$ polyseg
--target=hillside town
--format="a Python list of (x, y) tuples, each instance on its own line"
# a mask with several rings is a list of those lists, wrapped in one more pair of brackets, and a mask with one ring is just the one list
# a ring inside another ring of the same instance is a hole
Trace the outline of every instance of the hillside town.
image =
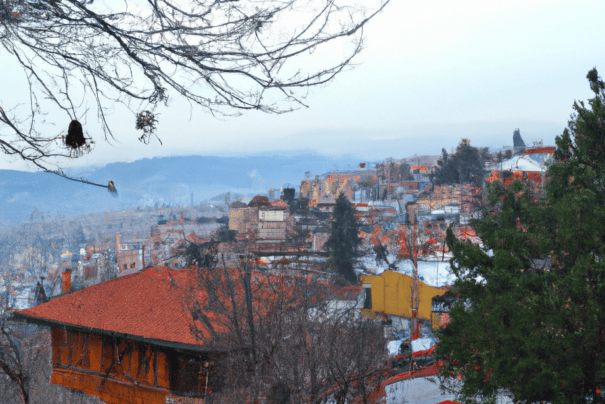
[[(462, 139), (457, 149), (437, 155), (384, 160), (376, 163), (360, 162), (356, 169), (314, 174), (311, 167), (301, 175), (300, 185), (271, 188), (266, 193), (248, 196), (223, 194), (198, 206), (148, 208), (71, 218), (62, 238), (46, 243), (41, 229), (50, 227), (34, 212), (22, 235), (2, 256), (0, 294), (14, 329), (31, 336), (47, 331), (49, 355), (50, 383), (67, 392), (83, 392), (85, 398), (114, 404), (204, 402), (243, 402), (402, 403), (437, 404), (455, 401), (461, 375), (452, 374), (447, 389), (442, 382), (442, 361), (434, 358), (441, 331), (448, 327), (450, 309), (458, 297), (450, 290), (456, 278), (450, 267), (451, 252), (446, 239), (449, 230), (461, 241), (476, 246), (483, 245), (471, 223), (482, 216), (486, 186), (497, 181), (508, 187), (518, 179), (537, 195), (542, 191), (548, 164), (552, 161), (556, 148), (539, 144), (527, 147), (516, 129), (512, 147), (496, 150), (474, 148), (469, 139)], [(351, 209), (355, 242), (350, 272), (340, 272), (334, 239), (343, 209)], [(273, 362), (283, 374), (264, 377), (263, 386), (250, 391), (243, 388), (246, 371), (270, 372)], [(354, 339), (361, 328), (375, 331), (359, 334), (362, 351), (352, 351), (352, 345), (338, 345), (345, 334)], [(331, 352), (328, 365), (311, 355), (316, 349)], [(309, 355), (302, 362), (283, 353), (300, 349)], [(283, 382), (290, 377), (306, 388), (295, 392)], [(247, 362), (262, 354), (266, 364), (257, 368)], [(368, 357), (358, 361), (338, 362), (362, 352)], [(276, 335), (277, 319), (289, 319)], [(267, 344), (274, 346), (275, 354), (264, 352)], [(309, 306), (301, 320), (299, 308)], [(511, 402), (504, 393), (498, 402)], [(337, 376), (330, 372), (343, 365)], [(274, 338), (286, 341), (275, 345)]]

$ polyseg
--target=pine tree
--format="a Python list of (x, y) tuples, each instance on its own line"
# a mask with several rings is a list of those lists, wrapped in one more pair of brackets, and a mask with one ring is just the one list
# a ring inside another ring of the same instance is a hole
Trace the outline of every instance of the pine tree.
[(459, 297), (451, 312), (451, 322), (441, 336), (437, 354), (447, 362), (443, 372), (461, 372), (464, 381), (461, 393), (465, 400), (483, 400), (494, 397), (501, 388), (513, 394), (514, 402), (586, 403), (603, 401), (600, 391), (605, 388), (605, 130), (605, 85), (595, 69), (589, 72), (588, 78), (595, 95), (587, 104), (578, 101), (572, 106), (575, 112), (563, 134), (557, 138), (555, 161), (550, 167), (543, 195), (535, 195), (518, 180), (506, 189), (497, 181), (490, 185), (484, 215), (472, 224), (484, 243), (481, 248), (455, 239), (452, 232), (448, 231), (447, 241), (453, 253), (452, 268), (457, 277), (454, 288)]
[(326, 244), (332, 255), (332, 262), (334, 269), (350, 283), (357, 283), (357, 277), (354, 270), (354, 266), (357, 256), (357, 249), (361, 243), (359, 236), (359, 223), (355, 215), (354, 209), (345, 195), (341, 193), (337, 199), (333, 214), (331, 226), (331, 234)]
[(438, 162), (438, 166), (434, 176), (433, 182), (437, 185), (448, 184), (458, 184), (471, 183), (476, 185), (480, 185), (483, 179), (483, 162), (479, 150), (463, 140), (457, 147), (456, 152), (450, 155), (442, 148), (442, 158)]

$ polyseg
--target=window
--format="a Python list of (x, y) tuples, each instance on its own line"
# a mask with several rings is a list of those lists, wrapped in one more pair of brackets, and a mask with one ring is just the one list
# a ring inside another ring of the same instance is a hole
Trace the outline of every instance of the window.
[(365, 297), (364, 304), (363, 308), (371, 310), (372, 308), (372, 300), (371, 289), (371, 285), (363, 285), (363, 286), (365, 293)]
[(211, 391), (217, 389), (210, 375), (211, 371), (211, 362), (207, 361), (207, 358), (191, 355), (173, 353), (169, 358), (170, 364), (170, 389), (186, 395), (198, 396), (202, 396)]

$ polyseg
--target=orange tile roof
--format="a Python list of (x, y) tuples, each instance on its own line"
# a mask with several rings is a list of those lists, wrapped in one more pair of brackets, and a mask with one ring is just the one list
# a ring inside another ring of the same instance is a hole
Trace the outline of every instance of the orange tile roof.
[(526, 149), (525, 154), (524, 152), (525, 155), (536, 154), (549, 154), (551, 155), (555, 153), (556, 147), (540, 147), (538, 148), (534, 148)]
[(271, 204), (273, 207), (286, 208), (288, 207), (288, 204), (284, 201), (280, 199), (278, 200), (277, 200)]
[[(201, 320), (194, 320), (187, 306), (194, 302), (185, 298), (188, 292), (194, 290), (199, 293), (195, 300), (204, 304), (208, 299), (207, 292), (196, 283), (196, 270), (190, 269), (176, 270), (160, 267), (147, 269), (134, 274), (114, 279), (59, 297), (48, 302), (16, 313), (17, 316), (33, 321), (85, 328), (94, 332), (123, 334), (148, 340), (156, 340), (159, 345), (162, 341), (172, 344), (201, 347), (210, 340), (210, 332)], [(275, 284), (280, 282), (259, 273), (253, 273), (252, 291), (253, 296), (266, 295), (276, 291)], [(203, 311), (208, 321), (218, 333), (226, 330), (224, 325), (229, 322), (219, 314)], [(197, 339), (191, 329), (201, 330), (203, 340)], [(235, 289), (239, 301), (243, 295), (241, 284)], [(262, 288), (271, 281), (273, 288)], [(265, 296), (264, 301), (270, 301), (272, 296)], [(229, 301), (223, 304), (229, 306)]]
[(160, 268), (151, 268), (131, 275), (118, 278), (92, 286), (52, 300), (46, 303), (24, 310), (19, 311), (19, 315), (30, 319), (88, 328), (95, 330), (125, 334), (144, 338), (168, 341), (191, 345), (202, 345), (191, 333), (190, 328), (193, 322), (191, 315), (181, 300), (177, 289), (170, 284), (170, 274), (178, 281), (185, 281), (191, 271), (179, 271)]

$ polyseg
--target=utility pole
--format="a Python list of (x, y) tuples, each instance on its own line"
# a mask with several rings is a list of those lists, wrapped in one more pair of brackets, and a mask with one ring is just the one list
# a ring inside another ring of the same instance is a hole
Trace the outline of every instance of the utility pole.
[(411, 306), (412, 312), (410, 336), (410, 372), (413, 373), (413, 356), (412, 341), (413, 341), (417, 326), (416, 324), (418, 312), (418, 305), (419, 301), (418, 296), (418, 274), (417, 251), (417, 221), (414, 217), (411, 245), (413, 245), (413, 267), (414, 265), (413, 279), (411, 289)]

